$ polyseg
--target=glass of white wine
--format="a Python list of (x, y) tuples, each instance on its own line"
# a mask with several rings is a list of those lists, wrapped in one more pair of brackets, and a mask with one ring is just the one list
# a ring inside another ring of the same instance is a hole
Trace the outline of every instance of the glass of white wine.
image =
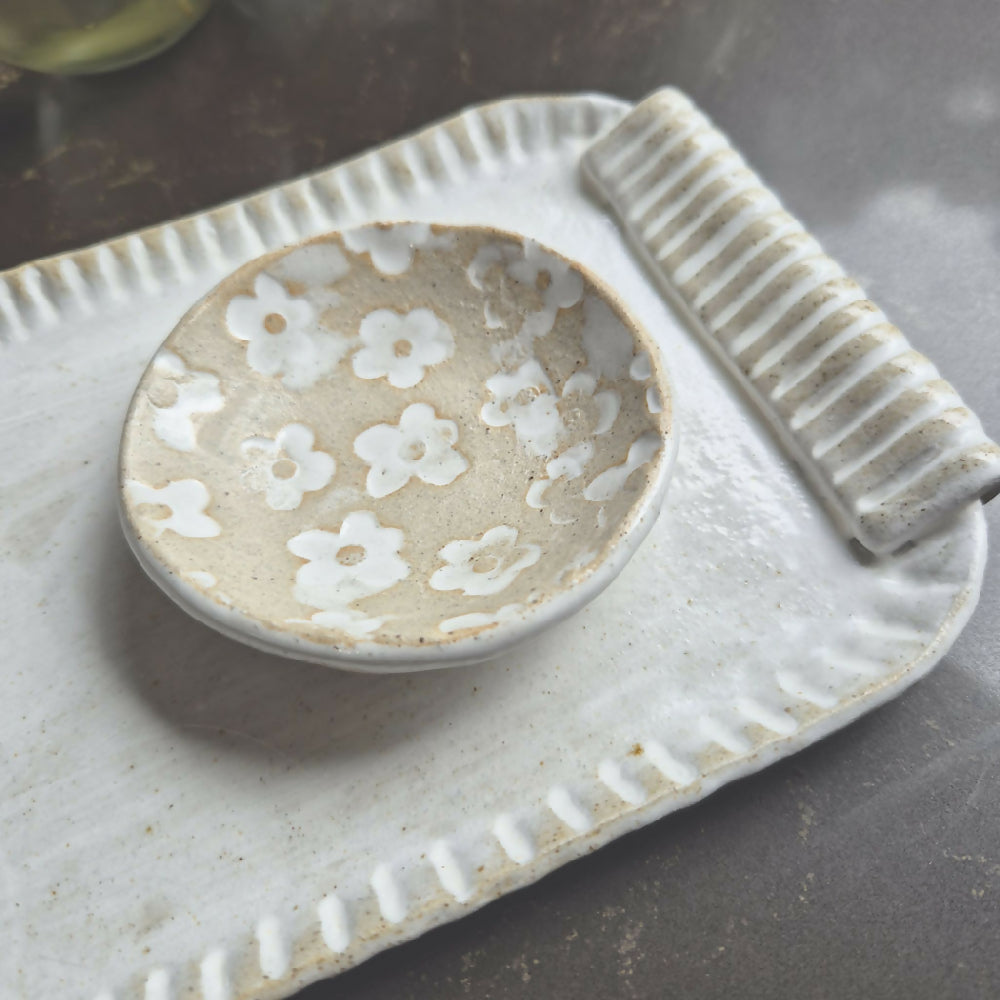
[(51, 73), (79, 74), (100, 72), (118, 68), (149, 58), (175, 42), (206, 13), (213, 0), (0, 0), (0, 60), (24, 68)]

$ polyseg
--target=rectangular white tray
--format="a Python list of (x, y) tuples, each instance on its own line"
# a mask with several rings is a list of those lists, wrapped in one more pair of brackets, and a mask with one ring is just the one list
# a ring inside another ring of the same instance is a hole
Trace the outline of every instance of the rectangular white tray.
[[(936, 663), (972, 611), (986, 553), (983, 515), (975, 508), (900, 557), (858, 562), (742, 396), (696, 343), (625, 245), (614, 222), (583, 194), (578, 178), (579, 155), (629, 109), (622, 101), (581, 96), (513, 100), (474, 110), (337, 168), (196, 217), (8, 273), (0, 283), (0, 381), (3, 391), (0, 611), (5, 654), (0, 669), (0, 920), (7, 934), (0, 955), (0, 997), (75, 1000), (277, 997), (483, 904), (579, 855), (800, 748), (898, 692)], [(317, 233), (375, 219), (483, 223), (521, 231), (580, 261), (617, 289), (662, 344), (677, 386), (681, 455), (667, 507), (649, 539), (618, 581), (583, 613), (505, 659), (471, 668), (395, 677), (357, 676), (269, 657), (226, 640), (184, 616), (140, 573), (116, 523), (115, 468), (119, 429), (130, 394), (146, 361), (184, 311), (224, 275), (253, 256)]]

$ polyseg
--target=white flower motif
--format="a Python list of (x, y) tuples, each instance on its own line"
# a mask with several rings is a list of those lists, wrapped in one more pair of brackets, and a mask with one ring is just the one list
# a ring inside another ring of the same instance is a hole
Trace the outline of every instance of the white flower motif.
[(217, 412), (223, 408), (224, 400), (220, 390), (220, 379), (211, 373), (191, 370), (179, 356), (167, 350), (161, 350), (153, 360), (153, 370), (157, 377), (149, 387), (148, 396), (153, 412), (153, 432), (167, 446), (179, 451), (189, 452), (195, 449), (197, 441), (197, 429), (193, 418), (198, 415)]
[(588, 361), (587, 368), (597, 376), (615, 380), (626, 374), (633, 359), (634, 340), (632, 334), (604, 300), (589, 293), (583, 300), (583, 321), (581, 336)]
[(379, 224), (349, 230), (343, 234), (344, 243), (351, 252), (360, 254), (368, 253), (375, 268), (385, 275), (398, 275), (410, 269), (416, 249), (450, 248), (454, 243), (454, 234), (434, 234), (427, 223), (403, 223), (393, 225)]
[(618, 416), (621, 405), (621, 397), (618, 391), (611, 389), (597, 391), (597, 378), (586, 370), (570, 375), (563, 387), (559, 408), (568, 429), (572, 432), (589, 436), (600, 436), (610, 431)]
[(423, 380), (425, 369), (451, 357), (455, 348), (454, 336), (449, 326), (428, 308), (417, 308), (403, 316), (389, 309), (378, 309), (365, 316), (360, 325), (359, 333), (363, 346), (354, 356), (352, 363), (355, 374), (362, 379), (375, 379), (385, 377), (391, 385), (397, 388), (410, 388)]
[(263, 272), (254, 281), (254, 296), (235, 296), (227, 306), (226, 321), (232, 336), (247, 343), (247, 362), (253, 370), (268, 377), (284, 372), (283, 383), (290, 389), (306, 389), (334, 369), (346, 352), (348, 343), (344, 337), (317, 328), (314, 308), (305, 298), (290, 296), (281, 282)]
[(562, 512), (545, 497), (545, 493), (554, 482), (561, 479), (570, 482), (581, 477), (595, 452), (594, 439), (608, 432), (617, 418), (621, 404), (620, 394), (614, 390), (596, 391), (597, 379), (589, 372), (577, 372), (567, 380), (557, 406), (566, 431), (573, 436), (582, 436), (582, 440), (562, 451), (546, 464), (546, 477), (533, 482), (526, 495), (526, 503), (536, 510), (551, 507), (549, 517), (552, 524), (563, 525), (573, 523), (577, 517)]
[(546, 495), (547, 490), (557, 481), (561, 479), (570, 482), (582, 476), (586, 466), (594, 454), (594, 443), (588, 440), (572, 446), (546, 464), (546, 477), (534, 481), (528, 489), (525, 500), (528, 506), (539, 511), (551, 506), (549, 517), (552, 524), (563, 525), (574, 523), (577, 517), (561, 513)]
[(274, 439), (259, 437), (249, 438), (241, 443), (241, 452), (254, 463), (244, 474), (244, 478), (252, 488), (265, 492), (267, 504), (274, 510), (296, 510), (301, 504), (304, 493), (322, 489), (328, 485), (336, 469), (336, 462), (328, 453), (312, 450), (315, 439), (313, 432), (304, 424), (294, 423), (281, 427)]
[(354, 443), (355, 454), (370, 466), (366, 481), (367, 490), (373, 498), (380, 499), (402, 489), (414, 475), (425, 483), (437, 486), (449, 485), (470, 466), (466, 458), (454, 448), (458, 438), (458, 426), (453, 420), (437, 418), (433, 407), (424, 403), (414, 403), (404, 410), (397, 425), (381, 424), (371, 427), (359, 434)]
[(284, 282), (296, 283), (304, 287), (309, 300), (320, 309), (339, 305), (343, 299), (332, 286), (350, 273), (350, 265), (342, 250), (336, 243), (323, 240), (306, 243), (297, 247), (271, 263), (268, 268), (269, 274)]
[(168, 530), (187, 538), (206, 538), (218, 536), (221, 532), (220, 524), (205, 512), (211, 498), (208, 490), (201, 481), (194, 479), (172, 481), (162, 487), (153, 487), (136, 480), (127, 480), (126, 489), (128, 499), (137, 509), (136, 513), (150, 524), (157, 538)]
[(460, 589), (467, 596), (482, 596), (495, 594), (507, 588), (523, 570), (535, 564), (541, 555), (541, 547), (532, 543), (517, 545), (518, 531), (512, 527), (501, 525), (488, 530), (479, 539), (457, 540), (448, 543), (437, 554), (447, 565), (435, 571), (429, 581), (432, 588), (442, 591)]
[(560, 397), (556, 396), (551, 382), (538, 360), (528, 360), (512, 373), (500, 372), (486, 380), (486, 386), (495, 398), (481, 408), (481, 418), (490, 426), (513, 426), (519, 440), (539, 457), (547, 457), (556, 451), (559, 441), (568, 433), (586, 437), (604, 434), (613, 426), (621, 405), (620, 395), (613, 390), (596, 391), (597, 379), (587, 372), (574, 373), (565, 383)]
[(582, 475), (587, 464), (594, 454), (594, 442), (587, 440), (567, 449), (558, 456), (547, 463), (546, 472), (550, 480), (564, 478), (570, 481), (578, 478)]
[(568, 308), (580, 301), (583, 293), (582, 277), (568, 262), (546, 251), (533, 240), (525, 239), (521, 248), (512, 243), (488, 244), (479, 250), (467, 270), (468, 278), (477, 289), (488, 290), (485, 281), (486, 275), (495, 264), (502, 264), (504, 269), (499, 288), (487, 301), (484, 307), (484, 317), (489, 328), (496, 329), (506, 325), (499, 308), (510, 298), (518, 299), (518, 289), (509, 287), (505, 278), (510, 278), (523, 289), (531, 287), (541, 293), (542, 307), (525, 315), (517, 335), (520, 340), (528, 342), (551, 331), (559, 308)]
[(632, 380), (637, 381), (645, 381), (652, 377), (652, 367), (650, 358), (647, 352), (642, 351), (633, 358), (629, 368), (629, 375)]
[[(349, 609), (320, 611), (313, 614), (309, 620), (310, 623), (329, 629), (340, 631), (356, 639), (364, 639), (376, 631), (388, 620), (388, 616), (370, 616), (361, 611), (348, 608)], [(296, 622), (301, 620), (290, 620)]]
[(622, 490), (632, 472), (647, 464), (660, 450), (663, 443), (659, 435), (651, 430), (640, 435), (631, 445), (624, 463), (609, 468), (597, 476), (583, 491), (584, 498), (593, 502), (603, 502), (612, 498)]
[(516, 620), (524, 610), (523, 604), (515, 603), (501, 607), (496, 613), (486, 612), (473, 612), (443, 620), (439, 623), (438, 627), (441, 632), (448, 634), (469, 629), (482, 630), (509, 621)]
[(553, 452), (564, 429), (552, 385), (546, 373), (537, 360), (528, 360), (512, 373), (500, 372), (486, 380), (486, 387), (495, 398), (481, 407), (480, 416), (487, 425), (497, 427), (513, 425), (518, 440), (536, 454), (545, 457)]
[[(352, 602), (387, 590), (410, 574), (410, 567), (398, 554), (404, 540), (404, 533), (397, 528), (383, 527), (371, 511), (354, 511), (345, 516), (338, 532), (314, 529), (300, 533), (287, 542), (288, 549), (307, 563), (297, 571), (293, 593), (299, 603), (319, 609), (324, 616), (312, 615), (312, 622), (331, 627), (350, 629), (365, 625), (357, 613), (348, 607)], [(378, 627), (379, 621), (375, 623), (368, 631)]]

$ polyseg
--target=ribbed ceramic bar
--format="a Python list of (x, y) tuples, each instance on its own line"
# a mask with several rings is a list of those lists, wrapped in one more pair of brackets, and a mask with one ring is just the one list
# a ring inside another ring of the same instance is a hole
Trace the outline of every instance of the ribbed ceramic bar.
[(768, 417), (845, 532), (875, 553), (888, 553), (929, 533), (943, 520), (977, 498), (988, 499), (1000, 491), (1000, 447), (986, 436), (979, 421), (927, 359), (912, 349), (904, 336), (784, 208), (711, 122), (683, 93), (665, 88), (643, 101), (586, 152), (581, 163), (585, 180), (611, 208), (667, 294), (682, 305), (700, 331)]

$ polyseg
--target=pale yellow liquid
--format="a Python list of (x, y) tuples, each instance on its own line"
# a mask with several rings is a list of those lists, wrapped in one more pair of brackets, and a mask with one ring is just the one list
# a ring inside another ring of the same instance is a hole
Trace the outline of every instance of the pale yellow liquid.
[(1, 0), (0, 5), (0, 60), (25, 68), (52, 73), (90, 73), (117, 68), (149, 57), (169, 46), (193, 26), (208, 9), (212, 0)]

